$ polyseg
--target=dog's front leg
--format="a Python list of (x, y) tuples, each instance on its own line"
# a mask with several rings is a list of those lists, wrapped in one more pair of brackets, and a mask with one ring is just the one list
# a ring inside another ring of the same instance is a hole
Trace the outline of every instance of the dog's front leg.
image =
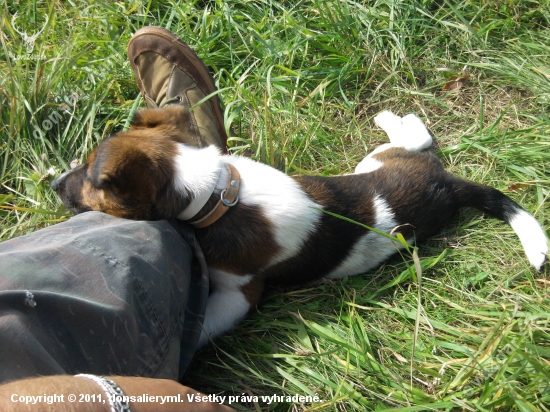
[(199, 347), (204, 346), (211, 339), (222, 334), (236, 326), (238, 322), (242, 320), (253, 306), (259, 302), (263, 289), (263, 279), (257, 275), (236, 275), (220, 270), (214, 269), (210, 269), (210, 279), (212, 286), (212, 291), (208, 299), (203, 328), (199, 342)]

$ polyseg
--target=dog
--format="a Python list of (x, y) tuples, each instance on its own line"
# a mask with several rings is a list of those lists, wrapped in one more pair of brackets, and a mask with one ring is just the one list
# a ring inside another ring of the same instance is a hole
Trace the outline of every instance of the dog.
[(129, 130), (111, 136), (91, 152), (85, 163), (59, 176), (51, 184), (65, 205), (75, 214), (93, 210), (124, 218), (146, 220), (177, 218), (190, 222), (195, 228), (195, 235), (203, 252), (210, 272), (211, 290), (207, 306), (200, 345), (234, 327), (260, 299), (265, 283), (284, 284), (304, 284), (325, 278), (337, 279), (366, 272), (376, 267), (396, 252), (398, 247), (392, 239), (335, 215), (341, 216), (385, 233), (400, 233), (410, 245), (437, 234), (460, 207), (473, 207), (508, 223), (518, 235), (530, 263), (537, 271), (542, 268), (548, 253), (548, 241), (540, 224), (514, 201), (496, 189), (456, 177), (445, 171), (439, 159), (433, 154), (425, 151), (432, 143), (432, 137), (421, 120), (413, 114), (401, 118), (385, 110), (374, 120), (388, 135), (390, 143), (380, 146), (359, 163), (353, 174), (329, 177), (302, 176), (293, 178), (273, 168), (244, 157), (221, 155), (216, 147), (195, 148), (182, 143), (182, 136), (190, 121), (189, 110), (179, 106), (169, 106), (162, 109), (147, 109), (137, 112)]

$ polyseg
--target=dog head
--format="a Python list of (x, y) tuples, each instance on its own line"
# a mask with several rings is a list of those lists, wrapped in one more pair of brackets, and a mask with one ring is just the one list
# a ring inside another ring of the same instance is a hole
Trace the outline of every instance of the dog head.
[(174, 177), (176, 167), (174, 161), (178, 154), (180, 144), (184, 142), (187, 131), (192, 125), (189, 111), (181, 106), (171, 106), (161, 109), (146, 109), (137, 113), (128, 131), (118, 133), (106, 139), (90, 153), (85, 163), (57, 177), (51, 185), (67, 208), (76, 214), (88, 211), (101, 211), (118, 217), (145, 220), (152, 220), (174, 217), (190, 203), (190, 195), (184, 190), (178, 190)]

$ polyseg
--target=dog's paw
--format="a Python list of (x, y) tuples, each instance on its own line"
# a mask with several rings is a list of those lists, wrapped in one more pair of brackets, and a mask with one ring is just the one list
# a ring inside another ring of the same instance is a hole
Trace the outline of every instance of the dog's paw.
[(375, 124), (384, 130), (384, 132), (389, 136), (390, 142), (397, 145), (398, 141), (401, 141), (403, 133), (403, 128), (402, 121), (401, 117), (394, 114), (390, 111), (383, 111), (377, 115), (374, 119)]
[(389, 111), (384, 111), (377, 115), (374, 120), (376, 124), (384, 130), (388, 136), (393, 147), (401, 147), (407, 150), (414, 151), (420, 151), (429, 147), (432, 143), (432, 138), (423, 122), (414, 114), (410, 114), (402, 118)]
[(432, 139), (431, 135), (427, 129), (425, 125), (419, 117), (414, 114), (409, 114), (402, 118), (402, 123), (403, 127), (407, 134), (407, 146), (404, 147), (408, 150), (415, 151), (420, 151), (429, 147), (432, 143)]
[(388, 110), (385, 110), (377, 115), (374, 119), (375, 124), (385, 130), (385, 128), (389, 125), (396, 123), (401, 123), (401, 117)]

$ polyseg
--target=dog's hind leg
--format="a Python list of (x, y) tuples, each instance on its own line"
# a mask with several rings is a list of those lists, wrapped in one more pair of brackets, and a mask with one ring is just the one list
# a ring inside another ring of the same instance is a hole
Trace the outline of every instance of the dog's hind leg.
[(366, 156), (355, 168), (355, 173), (366, 173), (374, 171), (381, 167), (383, 163), (372, 156), (391, 148), (399, 147), (411, 151), (420, 151), (429, 147), (432, 143), (432, 138), (424, 124), (416, 115), (410, 114), (402, 118), (389, 111), (384, 111), (376, 116), (374, 120), (377, 125), (388, 135), (390, 142), (382, 145)]
[(414, 114), (409, 114), (402, 118), (402, 123), (408, 137), (408, 141), (404, 147), (406, 149), (412, 151), (421, 151), (428, 148), (432, 145), (432, 136), (420, 118)]
[(384, 111), (376, 116), (374, 120), (376, 124), (384, 130), (388, 136), (392, 147), (401, 147), (410, 151), (420, 151), (429, 147), (432, 143), (432, 137), (421, 119), (414, 114), (409, 114), (402, 118), (389, 111)]
[(367, 155), (355, 168), (355, 174), (366, 173), (372, 172), (380, 168), (384, 163), (373, 157), (373, 156), (391, 148), (398, 147), (403, 147), (399, 144), (403, 141), (404, 129), (402, 121), (403, 119), (389, 111), (384, 111), (376, 116), (374, 120), (377, 125), (383, 129), (390, 139), (390, 143), (383, 144)]

